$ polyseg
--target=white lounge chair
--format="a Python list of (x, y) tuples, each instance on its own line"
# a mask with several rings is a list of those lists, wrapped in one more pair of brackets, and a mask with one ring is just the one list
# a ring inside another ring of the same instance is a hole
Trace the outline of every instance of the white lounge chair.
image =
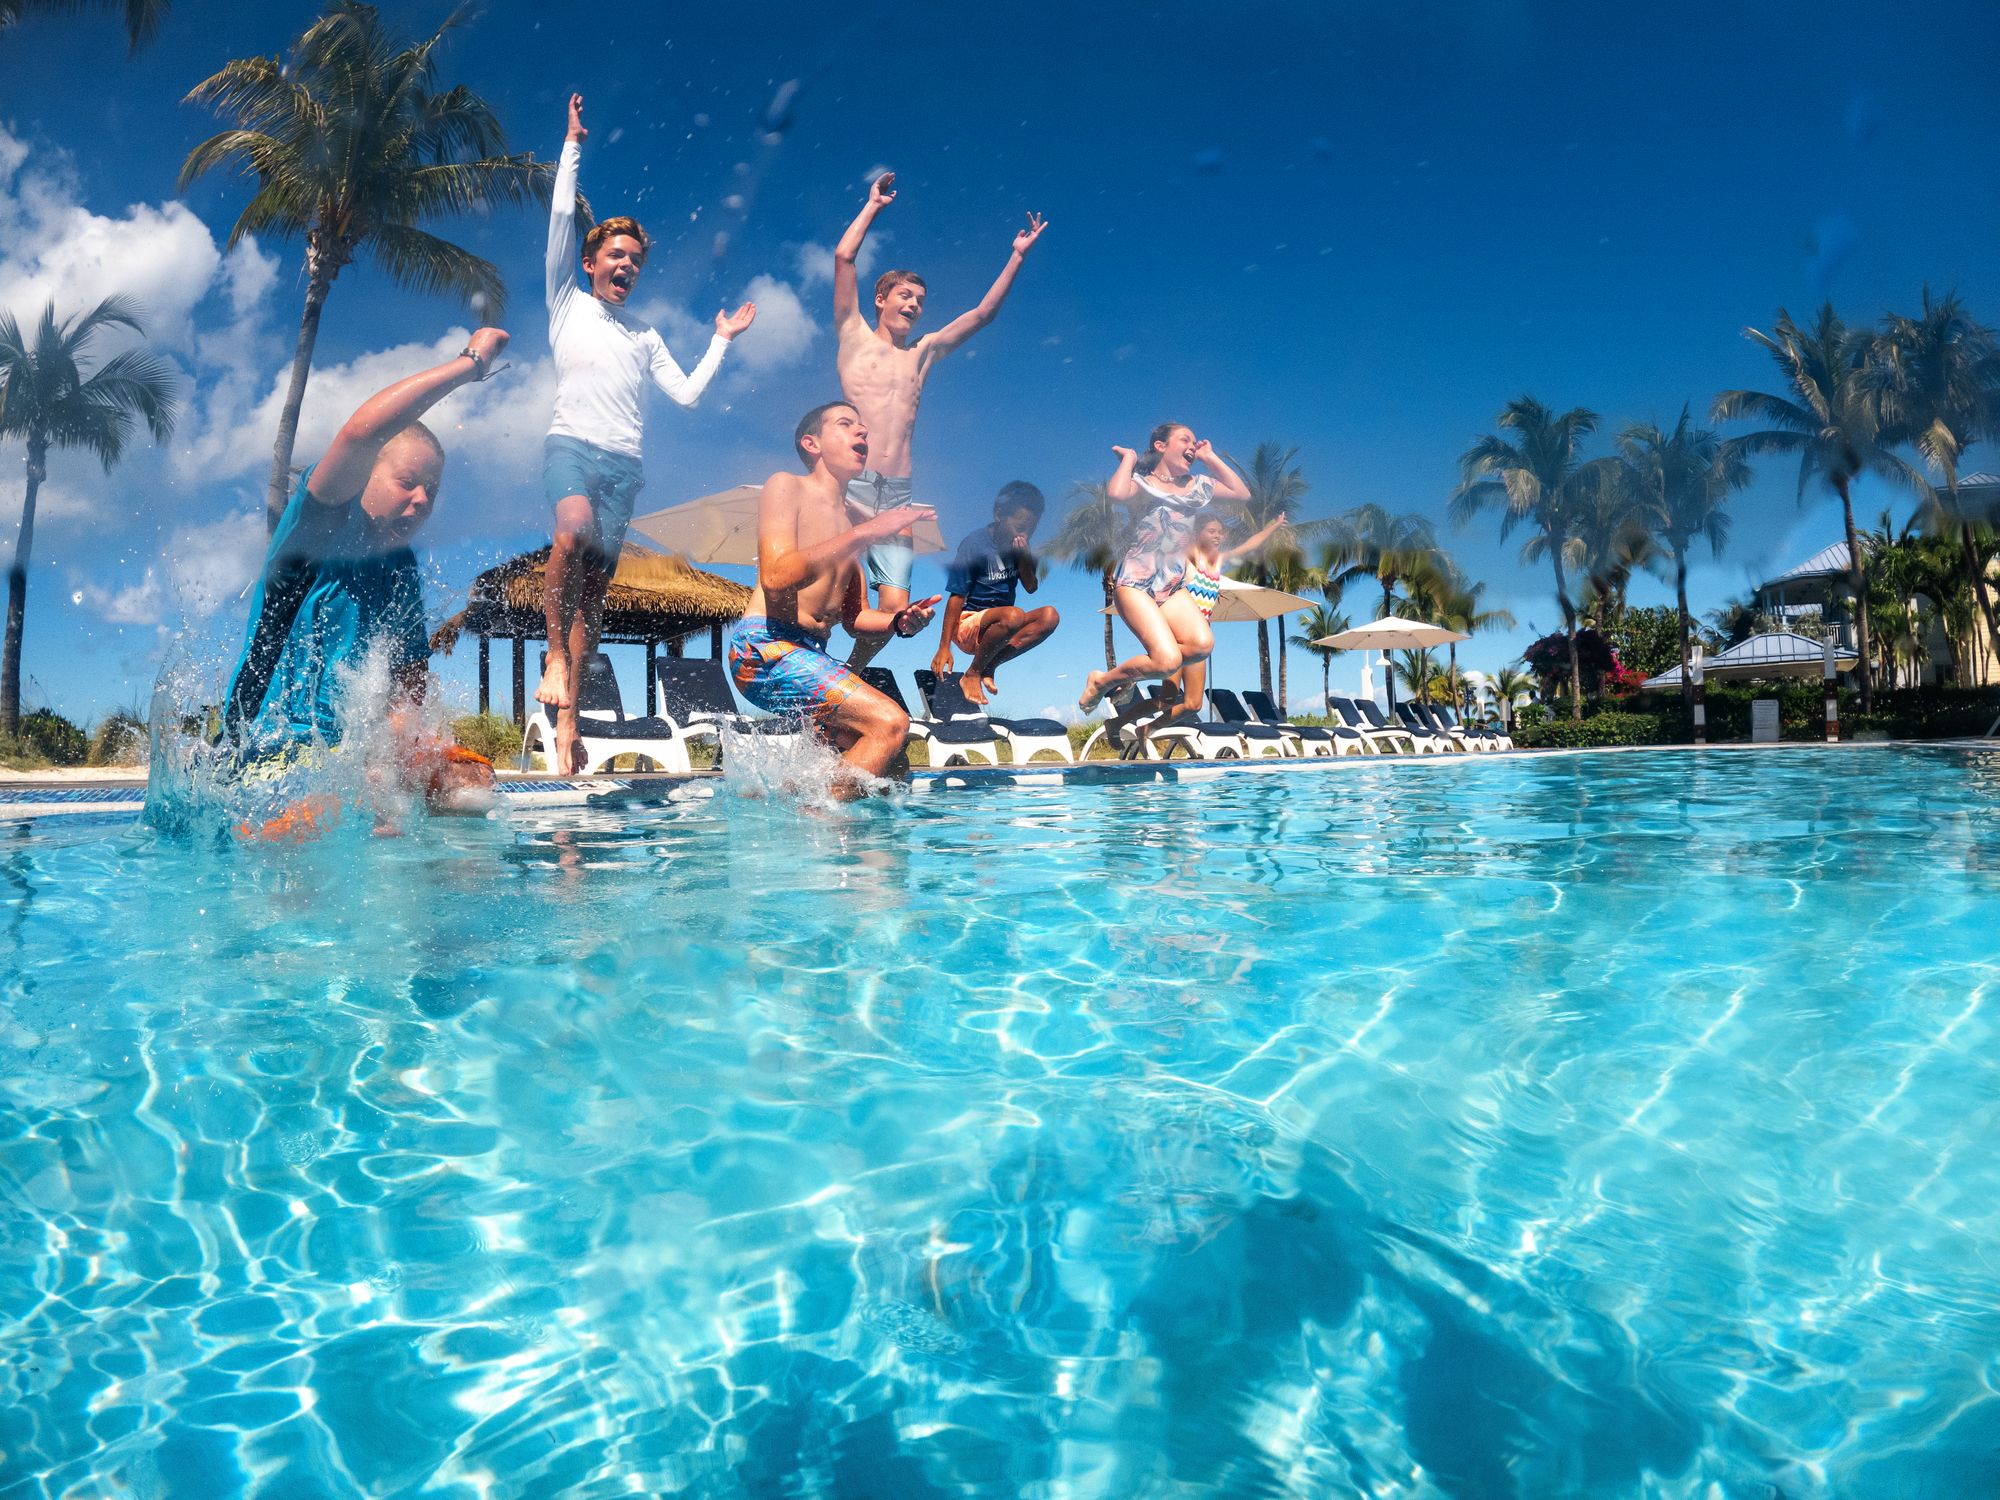
[(1304, 754), (1333, 756), (1367, 754), (1369, 748), (1358, 733), (1341, 723), (1323, 727), (1302, 725), (1286, 720), (1267, 693), (1257, 690), (1246, 690), (1241, 696), (1254, 718), (1300, 738)]
[(1419, 753), (1413, 737), (1405, 731), (1390, 726), (1381, 718), (1378, 709), (1372, 716), (1365, 714), (1357, 700), (1331, 695), (1328, 700), (1329, 711), (1347, 727), (1357, 733), (1371, 753)]
[(1052, 718), (1005, 718), (988, 715), (982, 707), (967, 700), (956, 678), (942, 678), (929, 669), (919, 668), (913, 674), (921, 697), (930, 707), (932, 724), (969, 722), (989, 727), (992, 734), (1010, 747), (1014, 764), (1024, 764), (1040, 753), (1050, 753), (1067, 764), (1076, 760), (1069, 741), (1067, 726)]
[(802, 723), (779, 716), (753, 717), (741, 714), (731, 693), (722, 662), (713, 658), (663, 658), (655, 662), (662, 720), (674, 726), (686, 742), (711, 738), (722, 755), (722, 731), (773, 738), (793, 737), (804, 731)]
[[(686, 732), (673, 722), (657, 717), (631, 718), (624, 713), (622, 699), (610, 661), (600, 652), (586, 659), (576, 681), (579, 740), (585, 758), (581, 776), (600, 774), (617, 758), (634, 755), (657, 770), (687, 773), (693, 769), (686, 745), (704, 736)], [(554, 711), (539, 702), (525, 725), (519, 764), (525, 770), (531, 754), (538, 750), (553, 767), (555, 740)]]
[(945, 721), (922, 717), (912, 712), (893, 672), (886, 668), (868, 666), (860, 669), (861, 678), (910, 715), (911, 737), (928, 745), (931, 767), (936, 768), (974, 764), (973, 754), (981, 756), (987, 764), (999, 764), (997, 737), (990, 724), (977, 720)]

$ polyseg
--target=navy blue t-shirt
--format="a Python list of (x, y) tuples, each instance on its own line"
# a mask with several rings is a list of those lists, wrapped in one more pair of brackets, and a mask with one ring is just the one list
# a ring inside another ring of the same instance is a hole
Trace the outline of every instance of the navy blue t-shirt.
[(948, 569), (947, 589), (949, 593), (963, 598), (965, 611), (1013, 606), (1016, 600), (1019, 578), (1015, 557), (1011, 548), (996, 543), (989, 526), (980, 528), (962, 541)]

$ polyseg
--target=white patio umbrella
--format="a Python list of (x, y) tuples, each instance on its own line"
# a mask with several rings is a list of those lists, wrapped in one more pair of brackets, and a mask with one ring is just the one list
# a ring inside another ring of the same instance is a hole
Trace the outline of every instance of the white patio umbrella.
[(1380, 651), (1429, 649), (1468, 639), (1469, 635), (1426, 622), (1385, 616), (1373, 622), (1315, 640), (1312, 644), (1346, 650), (1369, 650)]
[[(633, 518), (632, 529), (667, 550), (681, 554), (696, 563), (754, 566), (757, 560), (757, 524), (762, 486), (746, 484)], [(934, 515), (919, 521), (912, 535), (914, 550), (919, 554), (941, 552), (945, 546)]]

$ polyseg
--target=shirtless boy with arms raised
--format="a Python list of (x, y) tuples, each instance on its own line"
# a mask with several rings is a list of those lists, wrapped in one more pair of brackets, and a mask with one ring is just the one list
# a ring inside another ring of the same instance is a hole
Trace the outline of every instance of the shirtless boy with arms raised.
[[(926, 287), (921, 276), (907, 270), (890, 270), (876, 280), (873, 303), (877, 321), (871, 327), (860, 306), (856, 261), (873, 219), (895, 199), (894, 173), (886, 173), (872, 184), (868, 200), (834, 251), (834, 319), (838, 336), (837, 364), (842, 390), (872, 434), (869, 466), (848, 485), (847, 498), (859, 517), (911, 504), (912, 435), (925, 381), (934, 362), (963, 343), (996, 317), (1026, 256), (1047, 224), (1039, 215), (1028, 213), (1028, 227), (1014, 237), (1010, 259), (978, 305), (932, 334), (913, 336), (924, 307)], [(882, 612), (893, 613), (908, 603), (914, 553), (906, 532), (868, 549), (867, 572)], [(862, 666), (886, 645), (886, 636), (864, 634), (856, 641), (849, 663)]]
[(836, 796), (854, 797), (866, 790), (866, 779), (884, 776), (903, 756), (910, 728), (907, 713), (826, 652), (832, 627), (837, 622), (853, 634), (915, 636), (927, 625), (939, 600), (936, 596), (889, 611), (867, 608), (859, 557), (867, 548), (907, 533), (926, 512), (916, 506), (894, 506), (855, 525), (845, 502), (845, 490), (869, 462), (868, 430), (855, 409), (846, 402), (833, 402), (809, 411), (795, 430), (795, 447), (807, 474), (775, 473), (765, 484), (760, 502), (757, 585), (745, 616), (730, 633), (729, 652), (734, 684), (746, 700), (772, 714), (801, 718), (829, 742), (858, 775), (843, 778), (833, 789)]

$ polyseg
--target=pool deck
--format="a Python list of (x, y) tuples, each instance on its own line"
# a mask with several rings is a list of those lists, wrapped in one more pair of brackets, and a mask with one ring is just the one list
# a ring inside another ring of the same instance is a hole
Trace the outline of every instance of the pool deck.
[[(1404, 754), (1325, 757), (1147, 761), (1096, 760), (1073, 766), (1054, 761), (911, 771), (911, 790), (925, 793), (992, 786), (1045, 785), (1064, 782), (1115, 785), (1208, 780), (1223, 775), (1299, 775), (1386, 764), (1467, 765), (1491, 760), (1676, 751), (1687, 753), (1790, 752), (1803, 753), (1871, 749), (1894, 745), (2000, 750), (2000, 739), (1956, 739), (1919, 741), (1728, 743), (1699, 746), (1624, 746), (1415, 756)], [(0, 771), (0, 823), (55, 816), (134, 817), (143, 809), (147, 778), (141, 773), (10, 776)], [(639, 773), (568, 779), (533, 774), (504, 774), (498, 788), (503, 807), (548, 808), (667, 802), (683, 788), (720, 782), (720, 771), (706, 770), (685, 774)]]

